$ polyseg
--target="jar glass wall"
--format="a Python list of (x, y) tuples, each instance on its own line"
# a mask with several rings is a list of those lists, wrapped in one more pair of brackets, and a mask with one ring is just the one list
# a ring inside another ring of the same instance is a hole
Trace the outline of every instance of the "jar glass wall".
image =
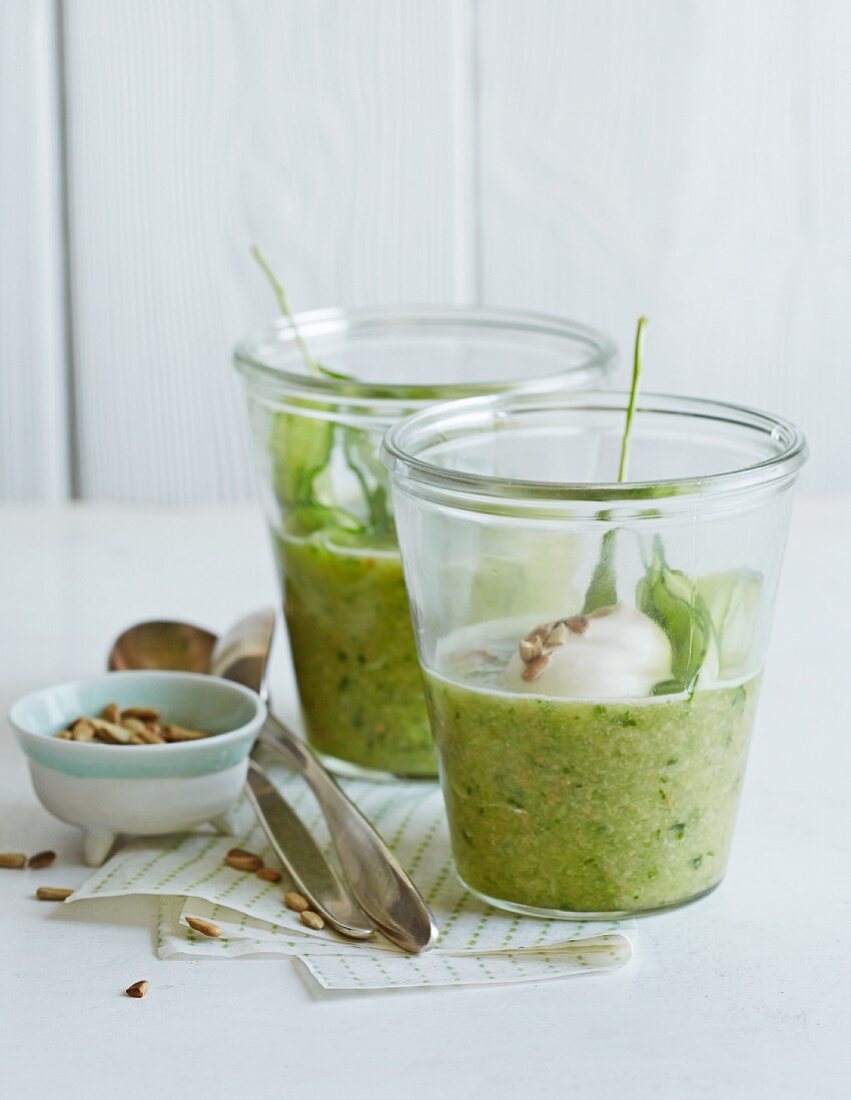
[(486, 393), (580, 387), (599, 383), (614, 360), (613, 344), (595, 331), (562, 319), (508, 311), (443, 307), (401, 307), (390, 309), (323, 310), (295, 318), (318, 370), (307, 364), (290, 325), (285, 321), (237, 347), (235, 360), (246, 387), (259, 488), (273, 539), (302, 712), (308, 739), (329, 766), (342, 773), (382, 777), (434, 777), (436, 764), (398, 548), (388, 476), (377, 455), (382, 435), (397, 420), (438, 400)]
[(382, 456), (390, 469), (400, 543), (437, 749), (456, 865), (463, 883), (488, 902), (522, 912), (569, 917), (613, 916), (667, 908), (702, 895), (718, 884), (726, 867), (788, 526), (792, 489), (807, 449), (793, 425), (759, 412), (710, 402), (649, 395), (640, 399), (634, 427), (630, 482), (615, 483), (628, 395), (515, 395), (455, 402), (422, 412), (389, 432)]

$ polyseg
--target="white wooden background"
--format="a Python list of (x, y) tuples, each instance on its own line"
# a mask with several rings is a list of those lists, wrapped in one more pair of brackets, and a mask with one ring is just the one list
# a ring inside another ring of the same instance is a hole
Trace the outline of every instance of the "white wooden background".
[(626, 347), (639, 311), (651, 317), (648, 352), (651, 386), (760, 404), (801, 421), (814, 448), (806, 483), (824, 489), (851, 488), (848, 428), (851, 411), (851, 3), (840, 0), (0, 0), (0, 498), (183, 501), (241, 498), (252, 492), (241, 401), (229, 364), (232, 342), (274, 312), (246, 249), (258, 240), (283, 273), (296, 306), (420, 300), (509, 304), (564, 313), (606, 328)]

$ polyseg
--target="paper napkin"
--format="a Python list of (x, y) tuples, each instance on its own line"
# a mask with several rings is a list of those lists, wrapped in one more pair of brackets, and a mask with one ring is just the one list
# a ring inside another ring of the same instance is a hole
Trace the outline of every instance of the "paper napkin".
[[(618, 968), (631, 958), (634, 924), (622, 922), (566, 922), (515, 916), (485, 905), (463, 888), (454, 876), (441, 794), (435, 785), (426, 783), (377, 784), (346, 780), (346, 791), (378, 828), (431, 905), (442, 933), (437, 948), (413, 959), (382, 937), (360, 945), (329, 930), (311, 931), (282, 902), (289, 884), (264, 882), (253, 874), (235, 871), (223, 862), (227, 850), (235, 845), (258, 853), (270, 867), (278, 865), (250, 805), (244, 798), (233, 811), (234, 835), (228, 838), (206, 832), (139, 839), (120, 851), (85, 881), (69, 900), (139, 894), (158, 895), (161, 899), (157, 950), (160, 957), (181, 956), (235, 957), (253, 954), (290, 955), (300, 960), (322, 987), (330, 989), (369, 989), (537, 981)], [(322, 815), (302, 780), (279, 766), (263, 763), (275, 783), (329, 853), (330, 849)], [(192, 931), (184, 921), (188, 915), (210, 919), (222, 928), (222, 938), (212, 940)]]

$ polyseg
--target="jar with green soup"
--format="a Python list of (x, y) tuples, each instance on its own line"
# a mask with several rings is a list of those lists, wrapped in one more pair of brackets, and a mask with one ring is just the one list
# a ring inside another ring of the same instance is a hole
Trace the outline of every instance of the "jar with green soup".
[[(581, 388), (600, 381), (614, 361), (614, 346), (602, 334), (564, 319), (504, 310), (452, 307), (327, 309), (286, 317), (237, 347), (234, 360), (245, 384), (260, 493), (272, 536), (306, 736), (328, 766), (341, 774), (375, 778), (436, 776), (436, 762), (396, 533), (388, 476), (377, 455), (383, 434), (394, 423), (435, 401), (500, 392)], [(443, 549), (437, 542), (423, 549), (439, 561)], [(495, 556), (493, 570), (513, 567)]]
[[(485, 902), (521, 913), (574, 919), (609, 918), (668, 908), (698, 898), (719, 884), (727, 864), (758, 696), (795, 481), (808, 449), (800, 432), (786, 421), (754, 409), (653, 394), (635, 399), (634, 393), (517, 394), (455, 402), (425, 410), (390, 430), (384, 445), (438, 756), (455, 863), (462, 882)], [(628, 421), (634, 414), (632, 461), (627, 475)]]

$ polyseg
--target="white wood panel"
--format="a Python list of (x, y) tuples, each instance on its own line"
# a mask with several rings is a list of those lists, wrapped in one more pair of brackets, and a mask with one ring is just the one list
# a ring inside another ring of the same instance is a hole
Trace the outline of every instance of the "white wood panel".
[(467, 294), (468, 266), (454, 262), (468, 235), (458, 224), (454, 86), (460, 79), (452, 41), (460, 14), (454, 0), (312, 0), (68, 0), (65, 12), (76, 392), (80, 434), (80, 483), (84, 497), (179, 501), (238, 497), (251, 491), (241, 400), (230, 366), (230, 347), (241, 334), (274, 314), (273, 302), (248, 255), (248, 244), (258, 240), (282, 273), (296, 308), (372, 301), (439, 300)]
[(0, 500), (58, 500), (66, 496), (69, 488), (69, 427), (66, 414), (65, 387), (66, 376), (63, 298), (63, 248), (56, 11), (52, 0), (4, 0), (0, 5)]
[(689, 5), (660, 0), (526, 0), (490, 0), (479, 7), (483, 293), (486, 300), (560, 311), (602, 325), (628, 349), (638, 313), (649, 313), (647, 388), (671, 389), (757, 404), (794, 417), (810, 435), (814, 453), (805, 481), (826, 489), (851, 486), (847, 425), (851, 404), (851, 145), (849, 137), (851, 5), (845, 0), (713, 0)]

